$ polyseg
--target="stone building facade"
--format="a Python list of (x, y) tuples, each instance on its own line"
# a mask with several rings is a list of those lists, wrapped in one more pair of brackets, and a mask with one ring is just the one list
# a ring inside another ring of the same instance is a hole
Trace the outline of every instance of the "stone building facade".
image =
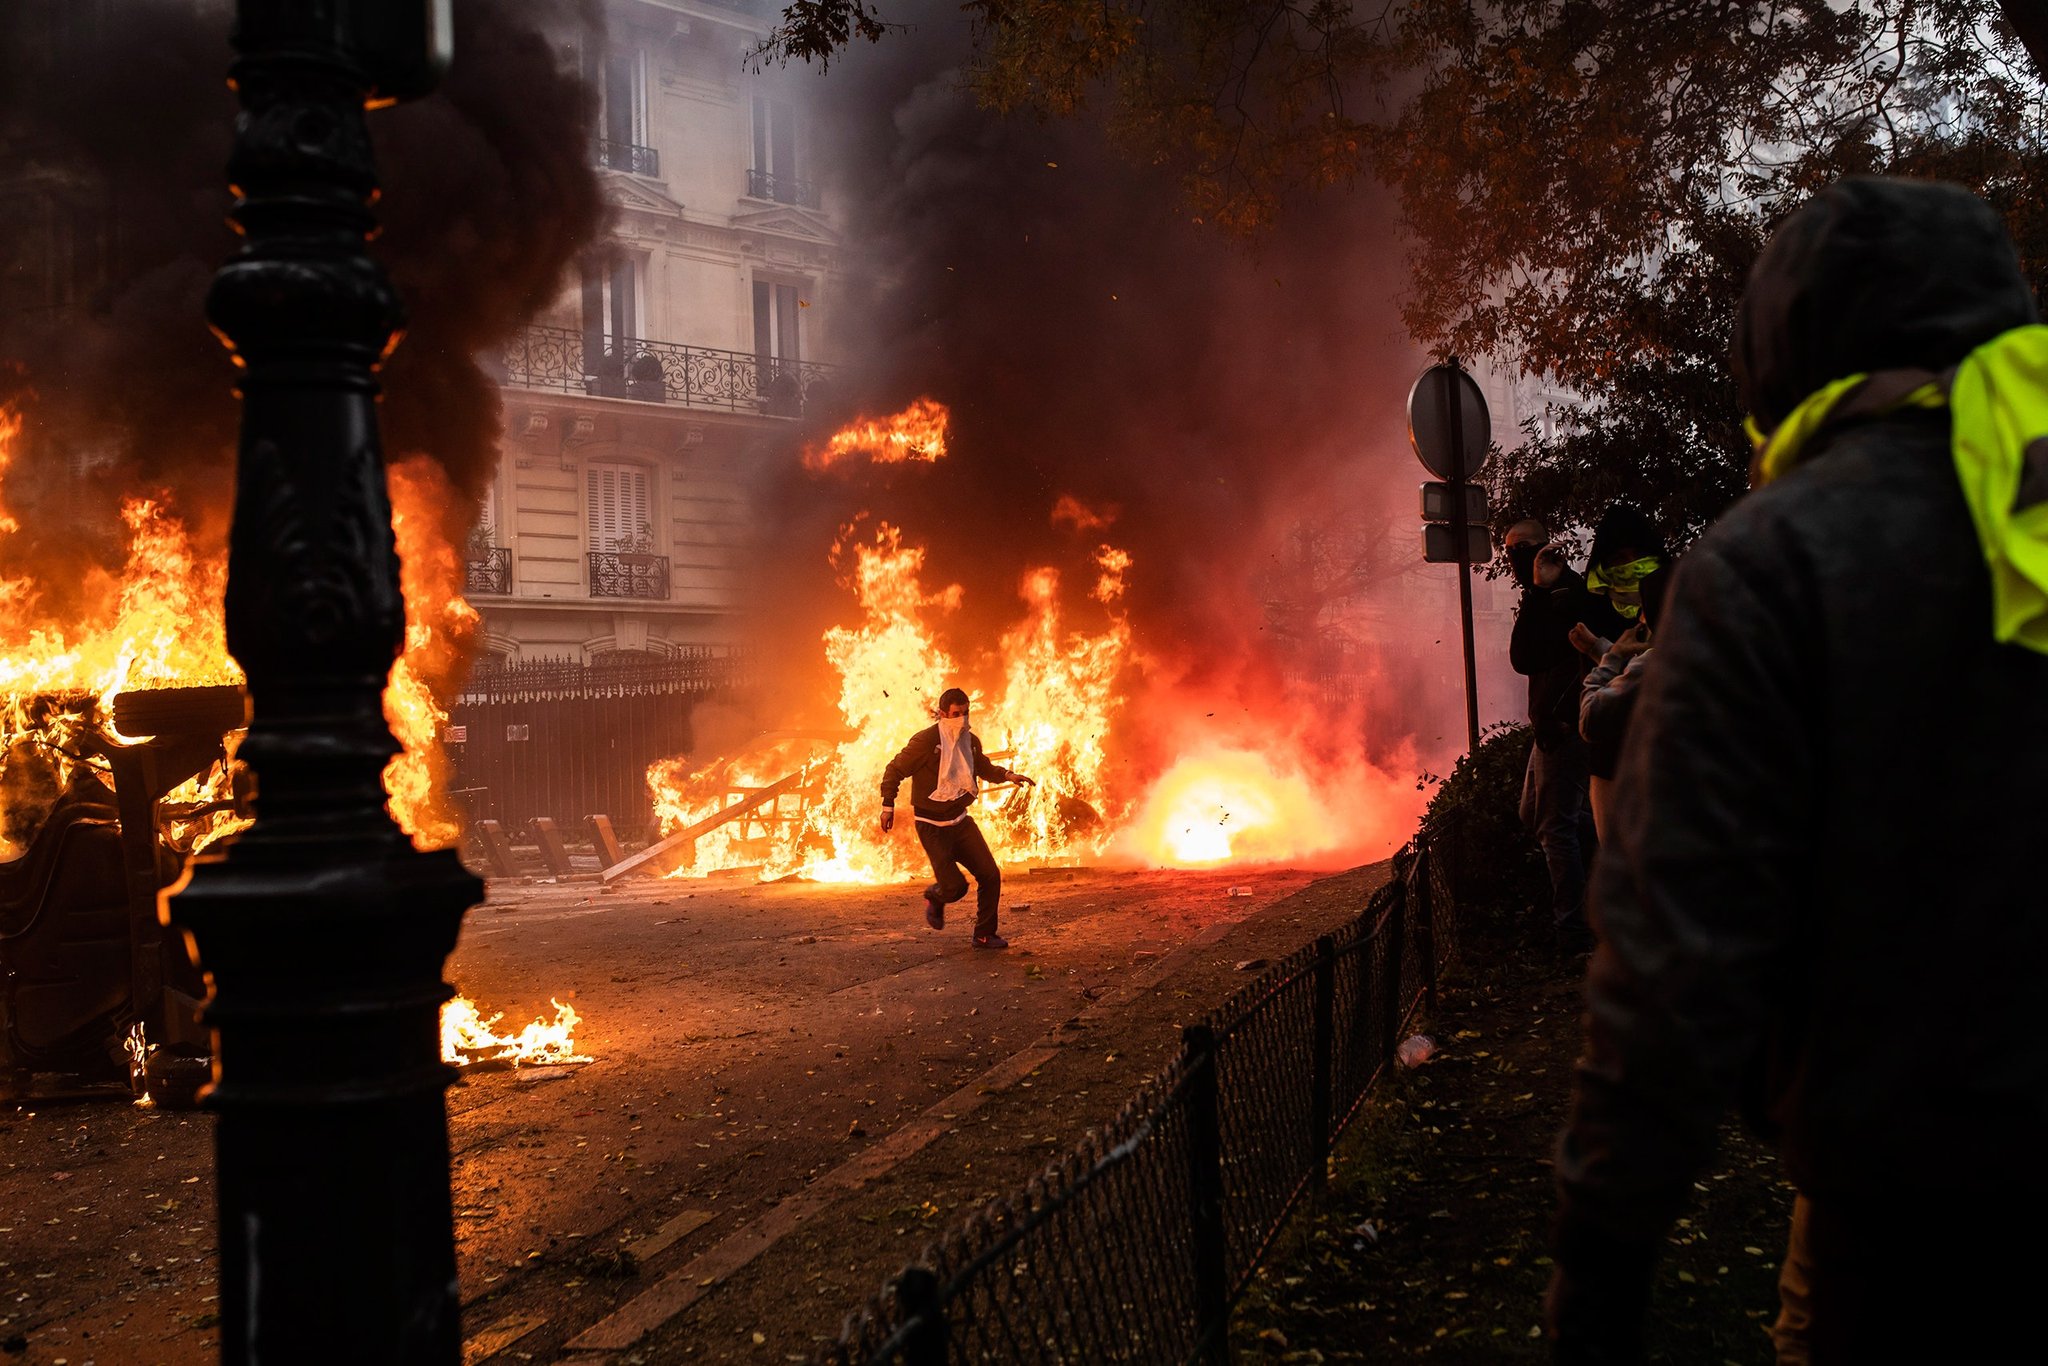
[(805, 105), (806, 74), (748, 60), (769, 29), (771, 6), (739, 0), (607, 0), (603, 49), (563, 52), (581, 66), (601, 97), (600, 135), (590, 150), (615, 213), (609, 240), (592, 251), (551, 308), (494, 360), (502, 387), (505, 434), (500, 467), (469, 550), (468, 595), (484, 616), (487, 659), (658, 657), (733, 641), (740, 547), (750, 531), (749, 473), (791, 447), (796, 423), (821, 400), (834, 371), (823, 341), (840, 267), (840, 241), (829, 200), (816, 180), (816, 131)]

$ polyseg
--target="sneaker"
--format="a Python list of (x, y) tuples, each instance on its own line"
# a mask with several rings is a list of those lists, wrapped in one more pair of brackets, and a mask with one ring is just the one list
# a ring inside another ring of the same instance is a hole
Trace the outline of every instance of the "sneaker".
[(992, 934), (985, 936), (976, 935), (973, 940), (974, 947), (978, 949), (998, 950), (1007, 949), (1009, 945), (1007, 940), (999, 935)]
[(936, 931), (944, 929), (945, 921), (944, 908), (943, 904), (926, 898), (924, 915), (925, 921), (929, 928)]

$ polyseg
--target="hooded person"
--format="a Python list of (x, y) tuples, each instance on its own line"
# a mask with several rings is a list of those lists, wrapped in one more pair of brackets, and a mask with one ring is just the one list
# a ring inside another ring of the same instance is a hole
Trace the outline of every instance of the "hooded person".
[(967, 809), (977, 799), (980, 781), (1036, 786), (1033, 780), (990, 762), (971, 726), (969, 696), (960, 688), (948, 688), (939, 698), (936, 724), (915, 734), (885, 768), (881, 781), (881, 829), (885, 835), (894, 829), (896, 799), (906, 778), (912, 785), (913, 813), (919, 840), (932, 864), (935, 881), (924, 893), (926, 924), (935, 931), (944, 929), (944, 906), (965, 897), (971, 873), (977, 890), (977, 916), (972, 943), (979, 949), (1005, 949), (1009, 943), (997, 932), (1001, 876), (991, 849)]
[(1579, 737), (1585, 742), (1591, 811), (1597, 836), (1607, 830), (1609, 805), (1620, 750), (1651, 648), (1651, 630), (1675, 566), (1656, 523), (1634, 505), (1618, 501), (1603, 515), (1595, 530), (1586, 579), (1587, 591), (1606, 600), (1625, 630), (1612, 639), (1597, 637), (1585, 626), (1574, 627), (1571, 640), (1594, 663), (1583, 679), (1577, 698)]
[(1578, 733), (1578, 696), (1590, 661), (1574, 643), (1575, 632), (1613, 639), (1627, 626), (1605, 599), (1589, 591), (1585, 579), (1570, 567), (1565, 546), (1552, 542), (1544, 524), (1532, 519), (1518, 522), (1507, 533), (1505, 550), (1514, 576), (1522, 591), (1510, 642), (1510, 666), (1528, 678), (1528, 705), (1533, 739), (1525, 774), (1521, 815), (1543, 852), (1552, 894), (1551, 915), (1559, 947), (1575, 951), (1591, 946), (1584, 910), (1587, 869), (1597, 846), (1588, 795), (1588, 752)]
[(2048, 1252), (2022, 1232), (2048, 1212), (2048, 1034), (2048, 900), (2038, 850), (2048, 769), (2048, 334), (1997, 214), (1964, 189), (1930, 183), (1856, 177), (1823, 190), (1785, 219), (1753, 268), (1735, 326), (1734, 367), (1757, 449), (1754, 490), (1692, 547), (1663, 604), (1656, 652), (1622, 754), (1613, 814), (1590, 897), (1601, 941), (1588, 971), (1585, 1047), (1555, 1168), (1560, 1194), (1549, 1315), (1559, 1361), (1637, 1361), (1657, 1254), (1713, 1154), (1718, 1124), (1735, 1104), (1778, 1149), (1797, 1196), (1780, 1277), (1779, 1361), (1998, 1360), (2035, 1334), (2031, 1308)]

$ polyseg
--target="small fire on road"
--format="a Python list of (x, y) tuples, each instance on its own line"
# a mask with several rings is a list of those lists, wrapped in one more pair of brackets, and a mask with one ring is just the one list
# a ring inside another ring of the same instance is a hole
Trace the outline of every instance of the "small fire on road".
[(503, 1012), (485, 1018), (471, 999), (459, 995), (442, 1006), (440, 1020), (442, 1061), (462, 1068), (483, 1063), (508, 1064), (513, 1067), (586, 1063), (594, 1059), (578, 1052), (573, 1034), (582, 1017), (568, 1004), (551, 998), (555, 1013), (553, 1021), (536, 1017), (515, 1034), (496, 1031)]

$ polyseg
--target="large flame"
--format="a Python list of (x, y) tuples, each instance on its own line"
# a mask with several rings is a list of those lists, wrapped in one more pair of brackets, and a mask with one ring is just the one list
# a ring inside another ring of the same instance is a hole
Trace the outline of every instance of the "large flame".
[[(796, 775), (795, 789), (762, 819), (740, 818), (705, 836), (679, 873), (757, 866), (763, 878), (796, 874), (819, 881), (883, 882), (915, 877), (927, 868), (910, 822), (907, 794), (902, 800), (904, 819), (891, 837), (878, 829), (878, 777), (906, 739), (931, 723), (936, 691), (959, 674), (953, 657), (938, 639), (933, 625), (960, 607), (961, 587), (928, 590), (921, 579), (926, 553), (885, 522), (865, 541), (845, 533), (832, 554), (862, 609), (860, 621), (825, 633), (825, 656), (839, 679), (838, 713), (850, 737), (836, 744), (783, 742), (692, 774), (686, 759), (659, 762), (647, 774), (665, 834), (694, 825), (776, 780)], [(1100, 633), (1068, 631), (1061, 616), (1058, 572), (1045, 567), (1028, 572), (1021, 586), (1027, 614), (1001, 641), (1001, 690), (978, 699), (972, 725), (998, 763), (1038, 780), (1036, 789), (998, 785), (986, 794), (977, 814), (993, 850), (1005, 861), (1072, 861), (1098, 853), (1106, 836), (1103, 739), (1117, 708), (1117, 684), (1131, 661), (1129, 625), (1113, 610)], [(1099, 557), (1102, 575), (1119, 577), (1128, 558), (1106, 548)]]
[[(878, 827), (878, 778), (905, 739), (931, 723), (935, 691), (954, 682), (987, 684), (973, 703), (973, 727), (997, 763), (1039, 780), (1039, 787), (987, 789), (974, 813), (1000, 863), (1103, 861), (1161, 867), (1297, 862), (1327, 866), (1384, 855), (1402, 839), (1420, 803), (1414, 788), (1366, 759), (1363, 715), (1329, 714), (1268, 690), (1217, 722), (1218, 706), (1168, 692), (1141, 722), (1124, 702), (1146, 671), (1122, 605), (1132, 557), (1120, 548), (1101, 545), (1092, 556), (1090, 591), (1104, 624), (1097, 630), (1073, 630), (1066, 619), (1060, 571), (1048, 566), (1028, 570), (1019, 586), (1025, 614), (996, 643), (994, 663), (963, 668), (941, 635), (962, 605), (962, 589), (925, 587), (926, 553), (885, 522), (865, 541), (844, 533), (833, 556), (861, 609), (859, 620), (824, 634), (825, 656), (838, 680), (837, 708), (847, 739), (780, 738), (700, 768), (683, 756), (655, 764), (647, 774), (664, 835), (699, 827), (693, 847), (680, 851), (676, 875), (744, 869), (764, 879), (792, 875), (823, 881), (886, 882), (929, 877), (903, 796), (896, 832), (885, 837)], [(1151, 750), (1168, 757), (1144, 767), (1112, 760), (1115, 739), (1123, 732), (1142, 732)], [(780, 794), (715, 828), (702, 829), (721, 813), (765, 797), (772, 783)]]
[[(226, 578), (225, 547), (201, 548), (167, 494), (153, 492), (125, 498), (120, 513), (126, 551), (119, 572), (90, 569), (64, 601), (53, 601), (63, 568), (32, 558), (4, 496), (4, 479), (16, 457), (24, 420), (19, 410), (0, 405), (0, 688), (0, 859), (15, 858), (58, 794), (87, 770), (103, 773), (107, 765), (81, 741), (95, 734), (111, 745), (136, 741), (113, 732), (113, 698), (126, 691), (240, 683), (244, 676), (226, 649), (223, 603)], [(386, 772), (393, 817), (422, 848), (452, 843), (461, 831), (435, 799), (447, 767), (435, 739), (446, 714), (434, 697), (451, 689), (475, 615), (461, 597), (461, 571), (449, 526), (455, 501), (435, 466), (418, 460), (394, 467), (391, 485), (408, 612), (406, 648), (386, 691), (386, 713), (404, 750)], [(167, 794), (160, 812), (165, 836), (180, 850), (197, 851), (248, 824), (234, 810), (237, 735), (227, 737), (226, 759)]]
[(832, 435), (823, 444), (806, 448), (804, 466), (812, 470), (822, 470), (861, 456), (874, 463), (937, 462), (946, 455), (950, 423), (949, 409), (929, 398), (920, 398), (892, 416), (882, 418), (862, 417)]

